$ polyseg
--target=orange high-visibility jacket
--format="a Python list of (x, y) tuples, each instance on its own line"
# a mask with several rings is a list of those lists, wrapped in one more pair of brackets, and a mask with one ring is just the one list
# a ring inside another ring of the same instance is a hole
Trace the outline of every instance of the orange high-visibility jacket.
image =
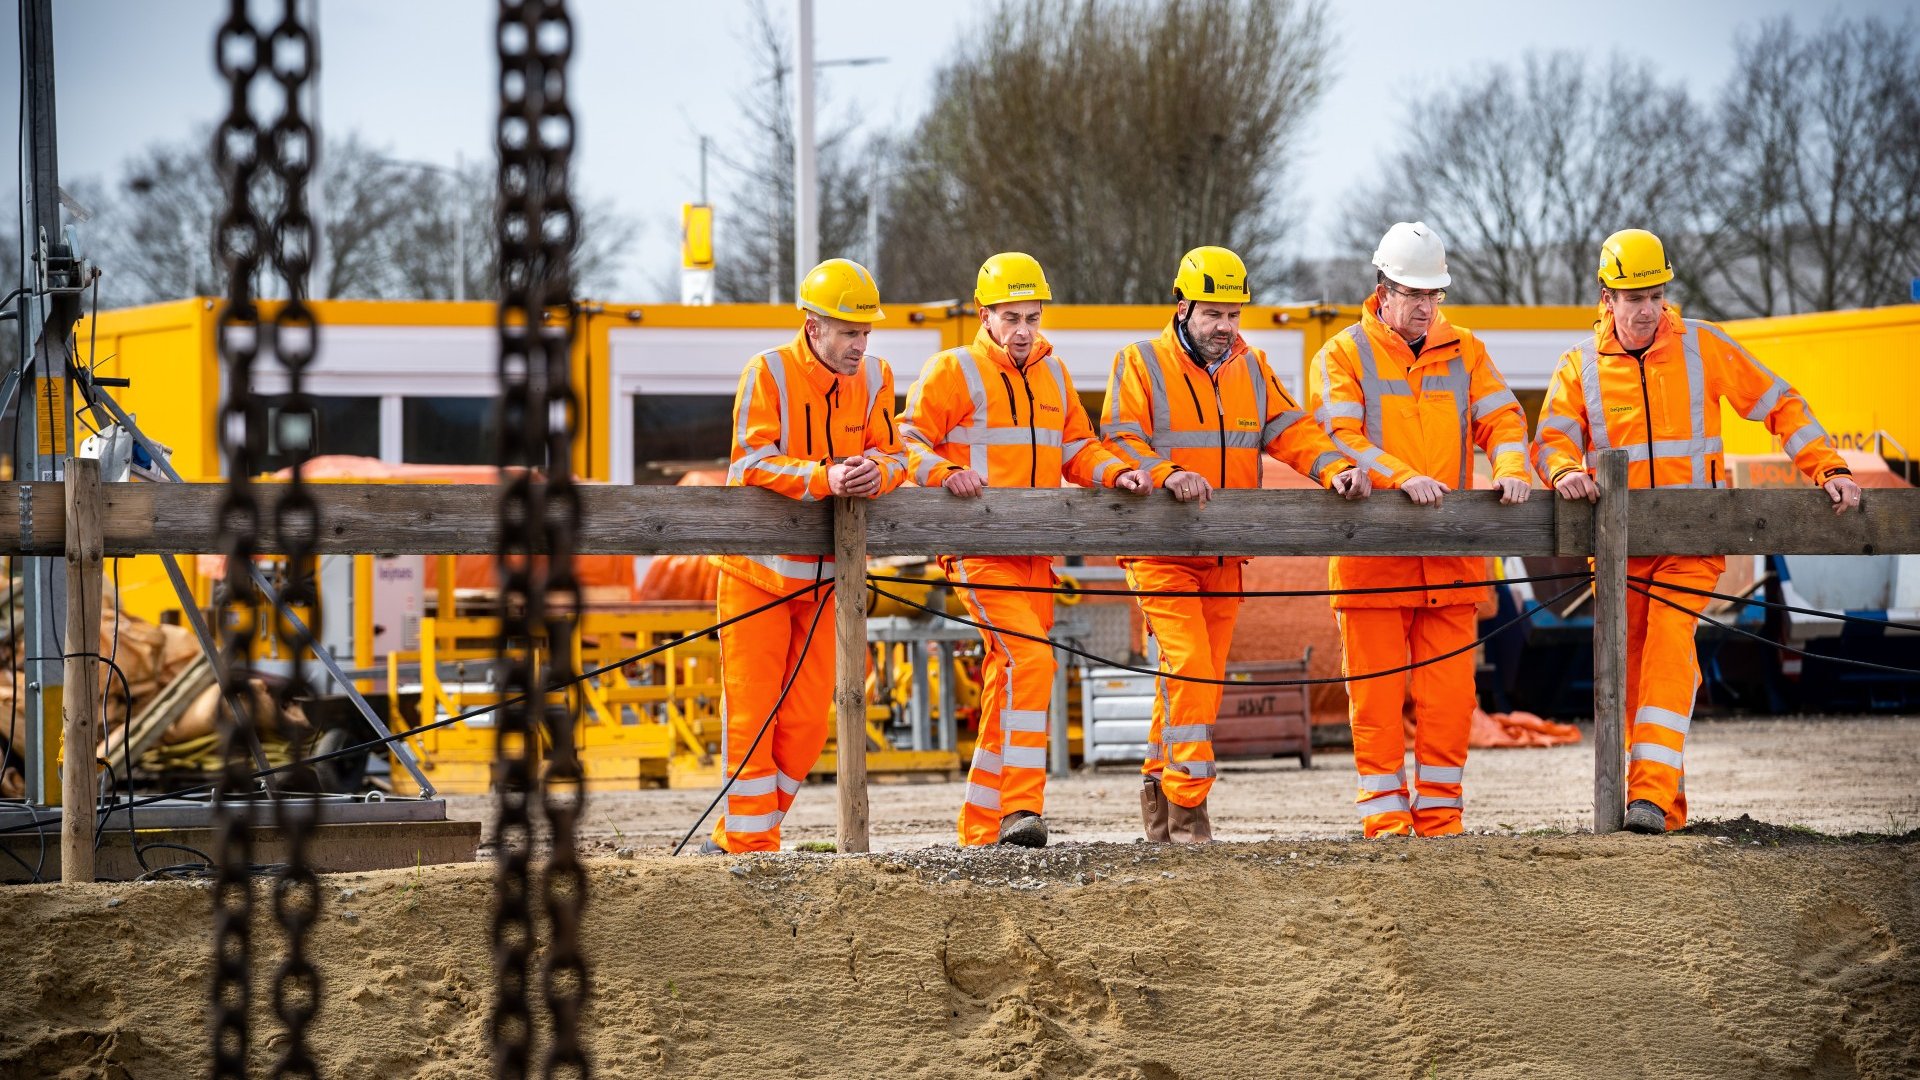
[(1763, 422), (1803, 473), (1819, 484), (1849, 471), (1803, 397), (1713, 323), (1682, 318), (1678, 307), (1670, 304), (1643, 359), (1637, 361), (1619, 342), (1603, 304), (1592, 334), (1562, 355), (1550, 384), (1533, 444), (1533, 467), (1550, 484), (1574, 469), (1585, 468), (1588, 452), (1622, 447), (1629, 453), (1629, 487), (1718, 487), (1728, 485), (1720, 433), (1722, 399), (1747, 419)]
[(1271, 455), (1324, 486), (1352, 463), (1305, 414), (1273, 374), (1264, 353), (1237, 336), (1228, 356), (1210, 373), (1185, 352), (1170, 321), (1158, 337), (1127, 345), (1115, 356), (1101, 426), (1110, 447), (1132, 466), (1148, 470), (1157, 485), (1178, 470), (1195, 471), (1220, 488), (1259, 488), (1265, 453)]
[(1044, 337), (1038, 335), (1024, 369), (981, 328), (970, 346), (945, 351), (930, 358), (910, 390), (900, 430), (917, 485), (936, 486), (957, 470), (972, 469), (991, 487), (1058, 487), (1063, 478), (1080, 485), (1110, 487), (1129, 466), (1100, 443), (1065, 369)]
[[(1436, 313), (1417, 357), (1408, 342), (1379, 318), (1377, 297), (1367, 299), (1360, 322), (1329, 338), (1313, 359), (1309, 376), (1309, 401), (1317, 421), (1368, 469), (1376, 485), (1395, 489), (1421, 474), (1461, 491), (1471, 486), (1474, 447), (1485, 450), (1496, 478), (1526, 479), (1526, 415), (1475, 335)], [(1478, 603), (1487, 589), (1425, 589), (1437, 584), (1487, 580), (1487, 563), (1484, 557), (1336, 557), (1329, 561), (1331, 589), (1404, 588), (1410, 592), (1333, 597), (1335, 608), (1431, 606)]]
[[(882, 473), (881, 494), (904, 483), (910, 467), (894, 421), (894, 382), (889, 364), (878, 356), (866, 355), (853, 375), (837, 375), (815, 356), (802, 331), (790, 344), (755, 356), (744, 368), (736, 395), (729, 486), (758, 486), (804, 502), (828, 497), (828, 466), (856, 454), (875, 460)], [(721, 570), (771, 592), (786, 593), (834, 576), (833, 559), (807, 555), (767, 556), (716, 556), (714, 561)]]

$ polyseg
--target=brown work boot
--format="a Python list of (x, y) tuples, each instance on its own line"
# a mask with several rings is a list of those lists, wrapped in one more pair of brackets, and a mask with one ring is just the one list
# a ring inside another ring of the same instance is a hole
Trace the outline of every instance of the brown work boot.
[(1146, 839), (1151, 842), (1162, 843), (1170, 842), (1168, 803), (1162, 792), (1160, 780), (1156, 777), (1146, 775), (1143, 779), (1140, 796), (1142, 816)]
[(998, 837), (998, 843), (1034, 848), (1044, 848), (1048, 840), (1048, 830), (1043, 818), (1039, 814), (1029, 811), (1016, 811), (1002, 817)]
[(1205, 800), (1196, 806), (1189, 808), (1166, 800), (1168, 830), (1171, 841), (1177, 843), (1200, 844), (1212, 843), (1212, 838), (1208, 808)]

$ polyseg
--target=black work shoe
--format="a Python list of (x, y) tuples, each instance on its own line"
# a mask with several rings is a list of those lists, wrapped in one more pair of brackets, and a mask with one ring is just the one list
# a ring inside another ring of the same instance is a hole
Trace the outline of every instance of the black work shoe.
[(1635, 833), (1649, 835), (1660, 835), (1666, 833), (1665, 812), (1660, 807), (1648, 800), (1634, 800), (1628, 807), (1625, 814), (1624, 829)]
[(1028, 811), (1016, 811), (1001, 818), (998, 843), (1034, 848), (1043, 848), (1048, 842), (1047, 826), (1039, 814)]

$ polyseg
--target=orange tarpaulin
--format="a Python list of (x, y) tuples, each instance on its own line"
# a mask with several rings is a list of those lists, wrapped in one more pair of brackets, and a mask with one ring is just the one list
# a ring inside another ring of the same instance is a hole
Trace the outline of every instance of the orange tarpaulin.
[[(1474, 749), (1540, 747), (1577, 744), (1582, 740), (1578, 726), (1549, 721), (1527, 712), (1497, 713), (1491, 715), (1476, 707), (1471, 719), (1469, 746)], [(1414, 737), (1415, 725), (1410, 716), (1405, 722), (1405, 732), (1410, 743)]]
[[(650, 560), (637, 588), (636, 598), (642, 601), (696, 601), (711, 604), (716, 602), (718, 570), (710, 557), (702, 555), (656, 556)], [(709, 469), (705, 470), (691, 470), (682, 475), (676, 486), (724, 486), (727, 474), (725, 470)]]

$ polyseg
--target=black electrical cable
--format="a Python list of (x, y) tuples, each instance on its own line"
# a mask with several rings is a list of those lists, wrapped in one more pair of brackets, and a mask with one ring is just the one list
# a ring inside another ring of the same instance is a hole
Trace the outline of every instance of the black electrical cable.
[(1842, 613), (1837, 613), (1763, 600), (1747, 596), (1725, 594), (1629, 574), (1628, 580), (1639, 584), (1742, 604), (1879, 628), (1888, 628), (1920, 632), (1920, 625)]
[(1920, 669), (1909, 669), (1838, 656), (1816, 654), (1772, 640), (1764, 636), (1691, 610), (1687, 607), (1638, 585), (1629, 585), (1630, 589), (1653, 600), (1685, 613), (1696, 619), (1804, 658), (1920, 678)]
[[(27, 868), (24, 861), (7, 848), (8, 854), (28, 870), (32, 884), (44, 883), (44, 871), (48, 848), (46, 834), (41, 824), (37, 811), (30, 800), (24, 800), (23, 805), (27, 811), (30, 821), (27, 827), (36, 832), (39, 840), (39, 854), (35, 867)], [(9, 629), (8, 641), (10, 649), (16, 658), (21, 655), (21, 645), (18, 634), (16, 607), (19, 597), (14, 587), (12, 573), (18, 558), (9, 558), (9, 565), (7, 610)], [(19, 717), (19, 696), (16, 692), (10, 699), (10, 717), (8, 729), (10, 734), (17, 730)], [(6, 744), (7, 755), (11, 755), (13, 748), (10, 738)], [(0, 774), (6, 769), (4, 759), (0, 759)], [(23, 768), (28, 763), (24, 752), (21, 756)], [(24, 674), (25, 662), (19, 661), (19, 668)], [(4, 831), (24, 831), (15, 826)]]
[(1591, 571), (1570, 571), (1565, 573), (1465, 582), (1454, 582), (1412, 586), (1389, 586), (1340, 589), (1218, 591), (1196, 590), (1151, 590), (1087, 588), (1075, 586), (1027, 586), (999, 583), (965, 583), (869, 573), (866, 580), (959, 589), (1081, 596), (1196, 598), (1297, 598), (1387, 594), (1479, 588), (1501, 585), (1591, 578)]
[[(799, 655), (788, 674), (775, 701), (737, 766), (673, 850), (672, 855), (678, 856), (736, 781), (769, 728), (795, 682), (826, 604), (822, 601), (817, 606), (802, 642)], [(821, 562), (817, 573), (822, 574), (825, 562)], [(817, 579), (815, 588), (823, 583)]]
[[(651, 647), (638, 653), (583, 672), (552, 688), (561, 689), (676, 648), (690, 640), (705, 636), (823, 588), (831, 588), (832, 582), (821, 581), (700, 630)], [(319, 764), (400, 741), (497, 711), (508, 702), (503, 700), (404, 731), (252, 773), (248, 779), (259, 780), (297, 768)], [(216, 785), (211, 783), (184, 788), (161, 794), (134, 799), (111, 808), (117, 811), (203, 794), (213, 790)], [(0, 836), (31, 830), (58, 823), (60, 817), (54, 816), (45, 821), (0, 828)]]
[(1588, 586), (1583, 580), (1543, 602), (1539, 603), (1464, 646), (1431, 658), (1390, 669), (1358, 675), (1282, 680), (1238, 680), (1202, 678), (1117, 662), (1051, 639), (1008, 629), (995, 627), (929, 607), (887, 592), (868, 582), (867, 588), (878, 595), (942, 618), (994, 634), (1021, 638), (1072, 654), (1107, 667), (1189, 683), (1230, 687), (1297, 686), (1330, 685), (1362, 681), (1403, 673), (1460, 655), (1482, 644), (1502, 632), (1547, 610), (1554, 604)]

